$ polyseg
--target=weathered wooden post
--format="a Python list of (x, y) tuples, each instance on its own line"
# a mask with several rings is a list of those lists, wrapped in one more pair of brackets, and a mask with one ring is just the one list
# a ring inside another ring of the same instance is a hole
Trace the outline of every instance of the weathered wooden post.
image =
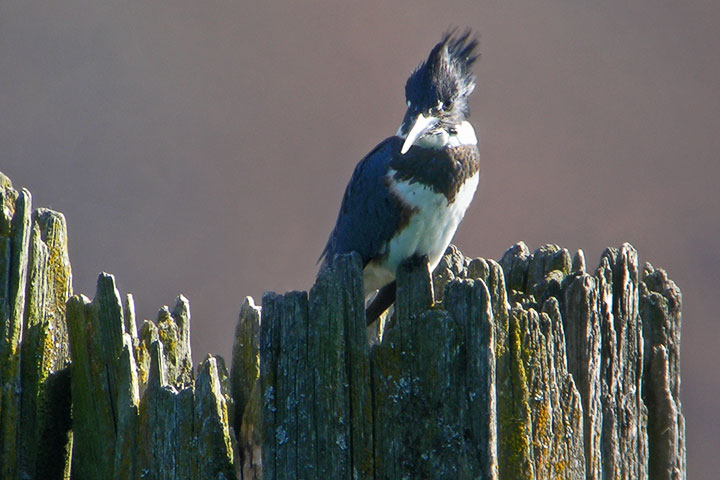
[[(254, 452), (242, 461), (252, 463), (245, 478), (268, 478), (323, 477), (319, 459), (333, 459), (335, 478), (626, 478), (685, 478), (684, 423), (678, 396), (680, 293), (664, 272), (647, 264), (640, 278), (636, 251), (629, 245), (606, 250), (595, 273), (589, 274), (581, 250), (573, 256), (566, 250), (550, 244), (530, 253), (525, 244), (517, 244), (499, 261), (465, 258), (452, 246), (431, 279), (426, 265), (403, 264), (398, 274), (398, 297), (394, 316), (387, 325), (382, 342), (368, 350), (347, 348), (362, 338), (360, 266), (354, 256), (340, 257), (318, 278), (318, 285), (334, 285), (328, 298), (311, 295), (311, 300), (324, 306), (320, 311), (309, 308), (304, 293), (265, 296), (261, 326), (259, 309), (241, 318), (237, 331), (260, 331), (260, 348), (252, 346), (254, 374), (241, 377), (245, 385), (257, 378), (256, 390), (245, 408), (244, 421), (261, 435), (241, 436), (242, 452)], [(364, 389), (347, 387), (353, 367), (369, 365), (371, 373), (371, 406), (371, 428), (357, 423), (354, 400), (368, 408)], [(345, 373), (324, 384), (316, 376), (330, 367), (319, 360), (331, 354), (335, 370)], [(322, 422), (341, 421), (344, 435), (330, 437), (318, 435)], [(372, 450), (372, 468), (361, 470), (367, 464), (350, 461)], [(311, 408), (326, 403), (325, 395), (338, 399), (334, 410)], [(362, 432), (372, 432), (349, 441), (348, 433), (359, 425)], [(254, 345), (241, 334), (237, 344)], [(322, 315), (323, 321), (315, 324), (315, 315)], [(350, 305), (337, 299), (352, 299)], [(643, 353), (653, 352), (650, 361)]]
[(266, 293), (260, 308), (248, 296), (241, 309), (229, 375), (221, 357), (206, 357), (195, 373), (190, 356), (190, 303), (179, 295), (173, 309), (161, 308), (156, 321), (136, 324), (132, 295), (120, 296), (112, 275), (100, 274), (94, 299), (72, 294), (65, 222), (61, 214), (43, 209), (32, 212), (30, 193), (15, 191), (7, 178), (0, 174), (0, 465), (1, 479), (260, 479), (290, 478), (673, 479), (685, 478), (685, 428), (679, 396), (681, 293), (664, 271), (647, 264), (640, 268), (636, 250), (628, 244), (604, 252), (597, 270), (588, 272), (584, 256), (549, 244), (531, 253), (522, 242), (509, 249), (500, 261), (466, 258), (452, 246), (432, 276), (425, 262), (404, 263), (398, 271), (398, 297), (379, 344), (370, 344), (365, 326), (361, 265), (356, 255), (337, 256), (309, 292)]
[(72, 362), (71, 374), (74, 442), (72, 472), (81, 479), (168, 479), (235, 478), (236, 453), (230, 430), (228, 407), (231, 402), (226, 370), (221, 359), (210, 356), (200, 364), (197, 379), (192, 371), (189, 330), (190, 313), (188, 300), (179, 296), (172, 312), (165, 307), (159, 311), (157, 323), (145, 321), (138, 336), (134, 323), (132, 301), (127, 297), (124, 306), (111, 275), (100, 274), (96, 298), (92, 301), (83, 296), (73, 296), (68, 303), (68, 317)]
[(0, 279), (0, 377), (1, 381), (0, 416), (0, 478), (61, 478), (68, 475), (72, 438), (70, 432), (69, 351), (64, 304), (71, 293), (71, 271), (67, 253), (67, 231), (63, 215), (46, 209), (32, 210), (30, 193), (26, 190), (18, 192), (13, 189), (9, 179), (0, 173)]

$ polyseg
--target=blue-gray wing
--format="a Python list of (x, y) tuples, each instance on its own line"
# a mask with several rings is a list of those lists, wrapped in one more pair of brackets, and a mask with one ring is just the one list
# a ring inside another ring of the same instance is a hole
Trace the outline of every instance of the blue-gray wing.
[(320, 258), (329, 261), (335, 255), (355, 251), (359, 253), (364, 265), (377, 256), (380, 250), (394, 234), (398, 225), (401, 212), (396, 201), (392, 198), (385, 179), (392, 158), (399, 153), (403, 141), (397, 137), (390, 137), (381, 143), (358, 164), (346, 189), (335, 227)]

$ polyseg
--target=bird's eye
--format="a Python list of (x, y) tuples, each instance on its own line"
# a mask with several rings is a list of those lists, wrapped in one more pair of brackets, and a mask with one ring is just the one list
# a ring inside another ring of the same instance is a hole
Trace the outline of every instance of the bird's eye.
[(449, 134), (454, 135), (456, 135), (458, 133), (457, 128), (453, 127), (450, 127), (448, 130)]

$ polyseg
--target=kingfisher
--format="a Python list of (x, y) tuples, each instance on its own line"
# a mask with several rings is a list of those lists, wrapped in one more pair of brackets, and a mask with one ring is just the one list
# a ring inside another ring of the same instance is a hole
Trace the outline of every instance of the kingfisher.
[(384, 140), (359, 162), (346, 188), (336, 223), (320, 259), (325, 267), (335, 255), (356, 251), (362, 258), (364, 289), (368, 301), (378, 291), (365, 311), (368, 326), (394, 302), (396, 291), (395, 277), (397, 268), (404, 259), (427, 257), (431, 272), (437, 266), (472, 200), (479, 182), (479, 153), (475, 131), (469, 121), (468, 99), (475, 87), (475, 77), (470, 68), (479, 56), (475, 52), (478, 43), (469, 30), (459, 34), (454, 31), (447, 32), (432, 49), (427, 59), (412, 72), (405, 85), (407, 111), (396, 134)]

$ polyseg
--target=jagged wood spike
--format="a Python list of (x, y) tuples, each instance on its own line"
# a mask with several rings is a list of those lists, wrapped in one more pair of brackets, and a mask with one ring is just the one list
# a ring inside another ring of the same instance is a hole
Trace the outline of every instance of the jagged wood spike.
[(164, 374), (162, 347), (159, 342), (154, 342), (151, 347), (151, 363), (150, 380), (140, 403), (138, 427), (138, 449), (139, 465), (136, 471), (136, 478), (156, 480), (188, 480), (197, 478), (197, 448), (194, 441), (194, 408), (193, 389), (189, 387), (176, 391), (170, 386), (162, 384)]
[(582, 399), (577, 384), (568, 368), (567, 345), (564, 333), (563, 321), (558, 300), (552, 296), (544, 302), (541, 315), (541, 323), (544, 334), (549, 338), (547, 347), (553, 362), (558, 389), (553, 391), (553, 405), (560, 405), (560, 409), (554, 411), (553, 420), (553, 443), (555, 447), (553, 453), (554, 474), (560, 478), (593, 478), (587, 475), (587, 469), (588, 458), (584, 454), (584, 443), (583, 428), (584, 424)]
[(475, 278), (475, 276), (469, 274), (465, 265), (466, 260), (460, 251), (454, 245), (450, 245), (446, 250), (438, 265), (435, 269), (432, 276), (433, 288), (436, 302), (441, 302), (443, 298), (445, 286), (451, 281), (456, 278)]
[[(315, 436), (314, 427), (306, 421), (312, 417), (313, 399), (309, 394), (312, 390), (312, 373), (307, 353), (308, 301), (306, 292), (291, 292), (283, 296), (271, 293), (265, 294), (263, 298), (263, 318), (260, 337), (260, 378), (263, 403), (262, 416), (265, 433), (263, 448), (263, 478), (273, 479), (292, 478), (298, 475), (298, 467), (308, 475), (316, 465)], [(296, 448), (287, 448), (286, 445), (296, 445)]]
[(151, 345), (155, 342), (160, 342), (157, 325), (153, 322), (148, 320), (144, 320), (138, 332), (138, 344), (135, 349), (136, 363), (138, 370), (138, 378), (140, 390), (140, 395), (142, 396), (147, 386), (150, 379), (151, 357)]
[(640, 313), (643, 325), (645, 358), (643, 376), (644, 385), (643, 398), (648, 409), (648, 434), (649, 478), (668, 479), (682, 478), (685, 471), (685, 420), (681, 410), (681, 404), (679, 396), (680, 384), (680, 334), (682, 297), (680, 291), (663, 270), (653, 268), (651, 264), (646, 264), (640, 289)]
[(364, 296), (361, 261), (357, 254), (337, 256), (333, 265), (338, 285), (344, 286), (342, 293), (342, 302), (339, 306), (342, 314), (337, 316), (345, 322), (345, 362), (349, 378), (350, 435), (351, 443), (351, 474), (353, 478), (371, 477), (373, 470), (373, 452), (371, 367), (363, 312)]
[(529, 398), (528, 382), (522, 357), (521, 340), (523, 336), (527, 313), (521, 309), (512, 309), (509, 316), (508, 330), (504, 335), (507, 342), (500, 350), (501, 354), (497, 360), (498, 366), (497, 397), (499, 478), (534, 479), (534, 466), (531, 456), (531, 435), (532, 431)]
[(129, 334), (133, 341), (134, 347), (137, 347), (138, 339), (138, 335), (135, 310), (135, 304), (133, 295), (128, 293), (124, 296), (123, 312), (125, 325), (124, 325), (125, 333)]
[[(63, 215), (48, 209), (39, 209), (33, 213), (33, 223), (31, 236), (21, 360), (22, 370), (21, 431), (21, 475), (42, 477), (62, 475), (70, 456), (56, 455), (55, 451), (68, 451), (70, 416), (70, 409), (61, 410), (60, 405), (67, 405), (70, 387), (67, 376), (63, 371), (69, 365), (68, 332), (65, 316), (67, 300), (72, 291), (72, 277), (67, 248), (67, 226)], [(50, 414), (52, 407), (58, 405), (58, 409)]]
[(262, 418), (262, 410), (263, 404), (261, 396), (261, 390), (259, 381), (256, 381), (254, 387), (251, 391), (250, 397), (242, 415), (241, 425), (238, 439), (242, 465), (242, 476), (243, 480), (261, 480), (263, 477), (262, 460), (263, 454), (264, 434), (265, 430)]
[(602, 391), (600, 374), (601, 364), (601, 337), (600, 320), (597, 309), (598, 303), (598, 289), (595, 277), (582, 273), (568, 278), (563, 300), (565, 308), (562, 319), (565, 333), (569, 369), (575, 380), (582, 400), (584, 419), (584, 446), (587, 479), (599, 479), (602, 471), (602, 459), (600, 445), (602, 429), (601, 404)]
[(113, 478), (114, 452), (116, 438), (115, 419), (108, 381), (108, 366), (104, 360), (104, 346), (99, 337), (99, 307), (82, 295), (73, 297), (68, 301), (67, 309), (71, 355), (71, 380), (73, 408), (73, 430), (74, 434), (72, 472), (80, 478), (99, 479)]
[(234, 425), (236, 432), (240, 432), (241, 422), (244, 411), (249, 402), (259, 376), (259, 337), (260, 331), (261, 309), (255, 305), (252, 297), (246, 297), (242, 304), (236, 328), (233, 349), (231, 373), (231, 389), (235, 404), (235, 421)]
[(366, 477), (372, 474), (372, 434), (369, 350), (365, 325), (364, 303), (360, 259), (356, 254), (336, 256), (311, 289), (309, 300), (309, 357), (315, 359), (314, 392), (327, 392), (317, 396), (314, 417), (316, 428), (318, 463), (317, 475), (321, 478)]
[[(416, 454), (418, 450), (413, 450), (412, 441), (399, 442), (397, 438), (418, 439), (412, 432), (412, 412), (416, 401), (413, 395), (413, 384), (418, 377), (418, 365), (413, 361), (414, 321), (419, 321), (419, 317), (432, 303), (432, 287), (426, 258), (406, 261), (402, 263), (397, 272), (397, 296), (394, 316), (386, 325), (382, 343), (374, 348), (371, 356), (374, 394), (373, 407), (375, 475), (380, 478), (401, 478), (408, 474), (409, 469), (422, 463)], [(415, 459), (418, 463), (410, 465), (411, 459)], [(444, 319), (434, 318), (442, 323)]]
[(434, 299), (433, 282), (432, 284), (427, 257), (413, 257), (402, 262), (398, 268), (397, 275), (397, 281), (396, 318), (400, 328), (412, 321), (413, 317), (423, 312), (433, 305)]
[[(547, 313), (538, 313), (535, 309), (529, 309), (525, 318), (525, 332), (521, 341), (521, 355), (527, 377), (529, 392), (528, 400), (532, 429), (531, 456), (534, 466), (535, 475), (539, 478), (560, 478), (573, 479), (585, 477), (585, 463), (583, 453), (582, 430), (582, 410), (580, 396), (571, 377), (568, 373), (566, 367), (565, 349), (556, 350), (555, 345), (564, 344), (564, 340), (555, 340), (563, 337), (562, 325), (557, 316), (554, 322)], [(557, 309), (550, 306), (549, 310), (555, 315), (559, 313)]]
[(118, 365), (117, 372), (117, 438), (115, 447), (114, 474), (116, 479), (131, 479), (137, 476), (136, 470), (138, 463), (136, 446), (139, 410), (139, 389), (136, 364), (135, 366), (133, 339), (128, 333), (123, 335), (123, 349), (117, 361)]
[(85, 478), (131, 478), (137, 475), (137, 425), (139, 402), (139, 384), (134, 356), (134, 342), (132, 337), (124, 331), (124, 318), (122, 301), (112, 275), (102, 273), (98, 278), (96, 298), (91, 302), (83, 296), (75, 296), (68, 303), (68, 317), (71, 352), (73, 361), (71, 381), (73, 398), (74, 442), (73, 471)]
[[(526, 290), (533, 294), (537, 286), (544, 283), (548, 274), (554, 271), (558, 271), (563, 275), (569, 273), (571, 268), (571, 258), (567, 249), (560, 248), (558, 245), (544, 245), (533, 252), (528, 261), (528, 270), (526, 282), (527, 283)], [(539, 302), (539, 295), (536, 296)]]
[(615, 324), (618, 341), (618, 363), (621, 367), (618, 416), (619, 424), (619, 451), (623, 456), (621, 477), (643, 480), (647, 478), (647, 410), (642, 399), (642, 390), (643, 342), (641, 325), (638, 309), (638, 301), (639, 278), (637, 252), (631, 245), (625, 244), (620, 247), (613, 272), (615, 300), (614, 304)]
[(176, 297), (176, 302), (172, 312), (165, 306), (159, 310), (157, 321), (157, 332), (159, 340), (163, 343), (163, 349), (165, 360), (167, 381), (179, 389), (192, 384), (193, 374), (190, 340), (190, 309), (188, 300), (182, 295)]
[(508, 292), (512, 290), (522, 291), (526, 291), (526, 286), (528, 271), (528, 265), (530, 257), (530, 253), (527, 245), (523, 242), (519, 242), (505, 252), (499, 263), (503, 269)]
[(228, 419), (228, 408), (226, 398), (222, 391), (218, 362), (216, 358), (210, 356), (201, 364), (198, 377), (195, 383), (194, 418), (194, 431), (197, 438), (197, 469), (196, 478), (234, 478), (237, 473), (235, 469), (236, 454), (233, 450), (233, 446)]
[(251, 297), (246, 297), (243, 302), (235, 332), (235, 340), (233, 346), (232, 366), (230, 374), (232, 396), (234, 400), (235, 416), (232, 422), (238, 438), (240, 456), (237, 460), (242, 465), (242, 479), (262, 479), (262, 447), (263, 441), (261, 435), (263, 425), (261, 412), (259, 379), (260, 371), (260, 359), (259, 354), (261, 315), (261, 308), (256, 306)]
[(12, 478), (18, 475), (18, 463), (20, 452), (19, 438), (22, 383), (20, 368), (20, 346), (22, 342), (30, 236), (31, 232), (31, 195), (25, 190), (19, 193), (13, 189), (10, 180), (0, 173), (0, 328), (0, 477)]
[(309, 293), (309, 345), (310, 358), (314, 358), (314, 384), (316, 391), (314, 415), (317, 468), (313, 473), (320, 478), (349, 478), (352, 467), (352, 445), (350, 417), (350, 380), (346, 360), (347, 355), (346, 336), (347, 323), (343, 317), (343, 308), (346, 302), (342, 288), (354, 288), (352, 283), (346, 287), (339, 283), (337, 267), (339, 257), (335, 257), (330, 266), (316, 281)]
[[(402, 306), (397, 309), (397, 319), (389, 326), (382, 343), (374, 348), (373, 367), (375, 426), (375, 475), (380, 478), (401, 478), (407, 476), (454, 478), (498, 478), (494, 448), (479, 448), (482, 438), (488, 439), (494, 436), (494, 414), (487, 410), (494, 402), (494, 355), (492, 316), (486, 288), (481, 282), (452, 283), (446, 285), (443, 301), (455, 314), (438, 309), (415, 312)], [(415, 262), (408, 265), (398, 277), (398, 284), (413, 285), (414, 278), (418, 278), (419, 286), (403, 290), (408, 297), (419, 296), (421, 305), (431, 303), (432, 293), (425, 264)], [(412, 305), (410, 301), (399, 296), (397, 301)], [(477, 339), (470, 345), (464, 345), (467, 339)]]
[(484, 282), (480, 279), (450, 282), (445, 289), (443, 304), (459, 327), (461, 336), (461, 349), (464, 350), (465, 372), (462, 379), (467, 401), (467, 422), (471, 436), (469, 440), (471, 453), (478, 461), (476, 475), (489, 480), (498, 479), (496, 395), (495, 329), (490, 294)]

